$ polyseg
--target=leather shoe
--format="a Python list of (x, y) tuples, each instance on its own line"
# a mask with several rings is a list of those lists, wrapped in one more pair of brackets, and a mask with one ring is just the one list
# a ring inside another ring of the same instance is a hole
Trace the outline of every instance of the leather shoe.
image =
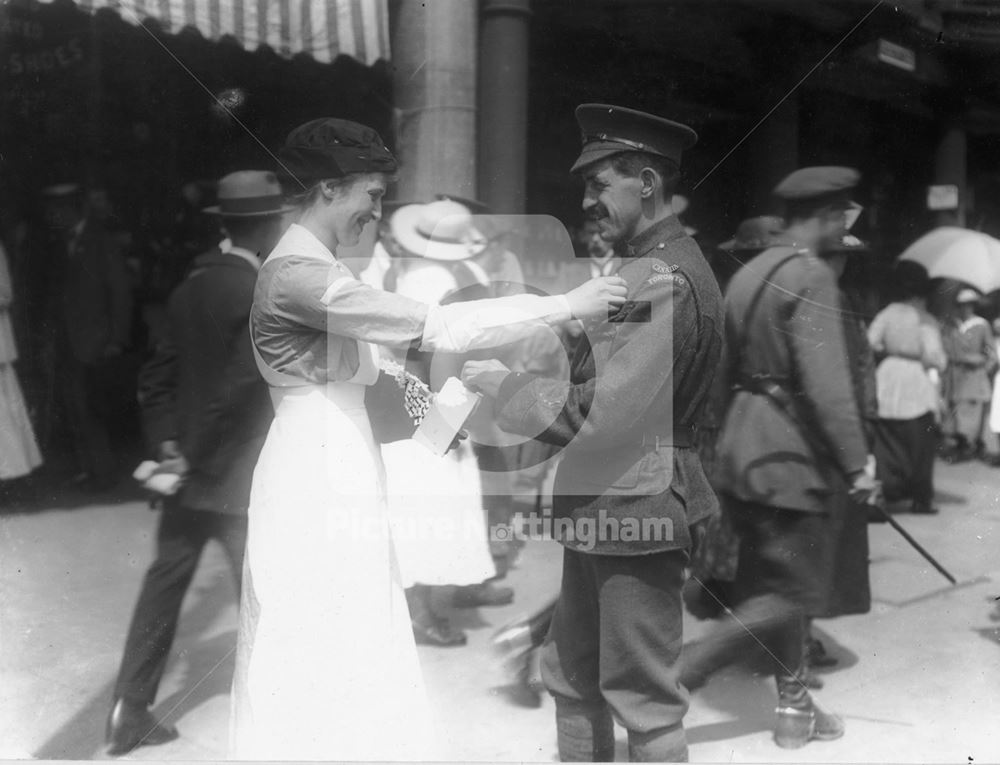
[(437, 647), (455, 647), (465, 645), (467, 641), (467, 637), (463, 631), (453, 628), (446, 619), (436, 618), (427, 622), (413, 620), (411, 623), (415, 640), (418, 645), (429, 645)]
[(483, 606), (502, 606), (512, 603), (514, 596), (514, 590), (508, 587), (499, 587), (487, 582), (482, 584), (462, 586), (457, 588), (453, 596), (452, 605), (456, 608), (473, 608)]
[(938, 508), (930, 504), (921, 502), (913, 502), (910, 508), (910, 512), (914, 514), (928, 514), (933, 515), (938, 514), (939, 510)]
[(106, 741), (109, 746), (108, 754), (115, 756), (125, 754), (140, 746), (151, 746), (163, 744), (178, 738), (179, 734), (175, 728), (159, 723), (148, 710), (144, 703), (120, 698), (114, 703), (107, 722), (106, 733)]

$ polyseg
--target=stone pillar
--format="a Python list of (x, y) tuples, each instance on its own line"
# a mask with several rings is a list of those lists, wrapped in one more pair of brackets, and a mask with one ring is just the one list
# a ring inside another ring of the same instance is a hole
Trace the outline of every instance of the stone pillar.
[(528, 89), (530, 0), (483, 0), (481, 11), (479, 114), (479, 158), (478, 197), (498, 213), (518, 214), (524, 212), (526, 193), (525, 189)]
[(396, 150), (401, 166), (396, 197), (403, 200), (430, 201), (435, 193), (442, 192), (471, 197), (476, 194), (476, 76), (478, 3), (467, 0), (434, 0), (430, 2), (407, 1), (399, 3), (392, 43), (396, 110)]
[(950, 184), (958, 187), (959, 202), (958, 209), (938, 211), (935, 214), (935, 223), (939, 226), (947, 225), (964, 227), (966, 219), (967, 191), (967, 137), (965, 129), (956, 123), (952, 123), (945, 126), (935, 154), (934, 177), (934, 184)]

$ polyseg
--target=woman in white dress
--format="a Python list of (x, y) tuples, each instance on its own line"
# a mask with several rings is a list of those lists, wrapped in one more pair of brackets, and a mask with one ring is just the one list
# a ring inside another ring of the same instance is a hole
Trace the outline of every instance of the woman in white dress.
[(0, 481), (23, 477), (39, 466), (42, 461), (14, 366), (18, 356), (12, 325), (10, 308), (14, 298), (12, 281), (5, 251), (0, 244)]
[(540, 324), (599, 315), (625, 300), (624, 282), (614, 279), (593, 280), (563, 297), (522, 296), (439, 307), (376, 290), (356, 280), (334, 255), (338, 246), (356, 245), (365, 225), (380, 218), (381, 199), (397, 163), (374, 130), (344, 120), (322, 119), (293, 130), (280, 153), (282, 172), (303, 189), (298, 223), (292, 225), (260, 269), (251, 316), (251, 332), (260, 372), (271, 387), (275, 417), (255, 472), (251, 494), (236, 666), (232, 696), (231, 755), (239, 759), (368, 760), (424, 759), (432, 755), (429, 717), (407, 607), (393, 555), (386, 508), (384, 469), (365, 406), (365, 390), (378, 379), (376, 344), (404, 348), (416, 339), (422, 349), (458, 352), (506, 343)]
[[(490, 552), (478, 461), (468, 440), (440, 459), (419, 443), (409, 438), (382, 446), (387, 477), (390, 524), (402, 581), (407, 594), (416, 642), (438, 646), (465, 645), (467, 636), (436, 611), (434, 594), (444, 592), (441, 587), (478, 585), (498, 574)], [(475, 289), (474, 296), (488, 296), (488, 277), (470, 268), (467, 261), (485, 250), (485, 238), (475, 229), (470, 209), (450, 199), (402, 207), (393, 214), (390, 225), (403, 256), (397, 260), (394, 293), (434, 305)], [(459, 377), (463, 356), (417, 353), (408, 355), (408, 367), (437, 391), (449, 376)]]

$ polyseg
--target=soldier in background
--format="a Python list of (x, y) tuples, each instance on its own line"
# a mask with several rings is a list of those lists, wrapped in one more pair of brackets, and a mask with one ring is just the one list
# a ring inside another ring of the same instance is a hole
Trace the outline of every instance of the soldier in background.
[(730, 281), (726, 302), (726, 352), (718, 388), (728, 397), (720, 435), (717, 485), (741, 539), (736, 585), (740, 603), (734, 614), (702, 641), (686, 649), (682, 682), (695, 687), (733, 646), (763, 643), (773, 657), (779, 701), (774, 739), (781, 747), (796, 748), (816, 739), (834, 739), (844, 734), (843, 721), (816, 706), (806, 687), (806, 616), (847, 609), (846, 595), (867, 600), (867, 556), (863, 552), (848, 559), (839, 554), (846, 513), (861, 512), (853, 502), (865, 500), (876, 488), (845, 325), (836, 269), (820, 255), (845, 236), (850, 191), (858, 183), (858, 173), (850, 168), (822, 167), (798, 170), (779, 184), (774, 193), (786, 203), (788, 224), (784, 244), (767, 249), (742, 268)]

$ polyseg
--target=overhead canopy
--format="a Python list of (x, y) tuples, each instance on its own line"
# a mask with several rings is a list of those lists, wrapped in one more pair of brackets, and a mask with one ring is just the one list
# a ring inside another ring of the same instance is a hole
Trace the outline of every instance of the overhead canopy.
[(389, 57), (387, 0), (75, 0), (79, 6), (91, 10), (109, 8), (131, 23), (138, 24), (153, 18), (168, 32), (176, 32), (187, 26), (194, 27), (211, 40), (230, 35), (250, 50), (265, 44), (284, 56), (304, 53), (321, 62), (330, 62), (340, 55), (350, 56), (368, 65)]

